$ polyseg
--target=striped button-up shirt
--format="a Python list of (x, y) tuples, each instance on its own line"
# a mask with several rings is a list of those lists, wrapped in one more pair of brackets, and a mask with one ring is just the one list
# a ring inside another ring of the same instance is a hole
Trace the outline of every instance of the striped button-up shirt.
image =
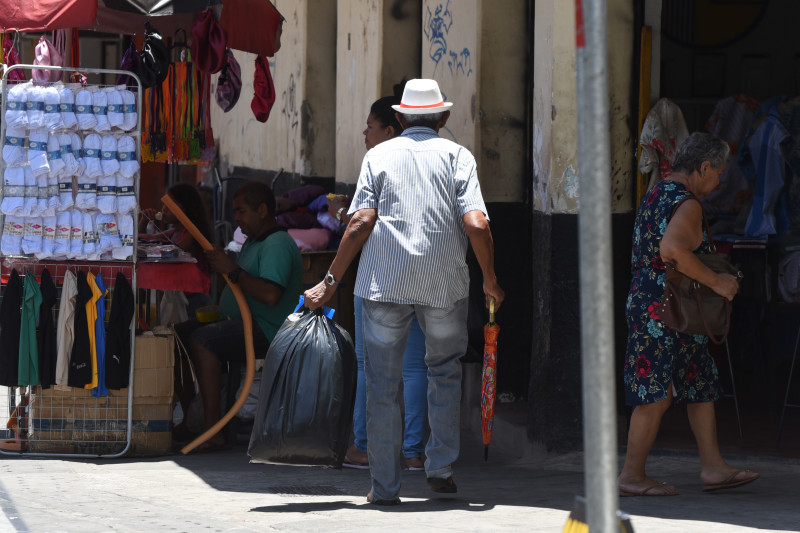
[(382, 143), (366, 153), (349, 215), (361, 209), (377, 209), (377, 221), (362, 251), (354, 293), (363, 298), (377, 301), (447, 307), (468, 296), (469, 276), (465, 259), (468, 243), (462, 219), (463, 215), (474, 210), (486, 211), (477, 177), (475, 158), (467, 149), (451, 141), (439, 137), (434, 130), (424, 127), (410, 127), (400, 136)]

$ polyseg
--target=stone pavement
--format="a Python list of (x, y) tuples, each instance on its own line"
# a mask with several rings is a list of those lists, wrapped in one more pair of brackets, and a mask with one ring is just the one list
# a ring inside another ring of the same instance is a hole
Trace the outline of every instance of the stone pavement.
[[(582, 454), (552, 455), (541, 453), (521, 460), (491, 449), (488, 463), (484, 462), (479, 433), (464, 433), (462, 456), (454, 468), (459, 491), (455, 496), (431, 493), (421, 472), (405, 472), (400, 506), (385, 508), (365, 504), (370, 479), (367, 471), (249, 464), (245, 444), (238, 444), (233, 450), (212, 454), (139, 459), (87, 460), (0, 456), (0, 532), (20, 532), (173, 531), (327, 531), (507, 531), (562, 532), (575, 496), (583, 492)], [(800, 531), (800, 462), (789, 459), (731, 459), (732, 463), (761, 471), (763, 478), (750, 485), (725, 492), (709, 494), (701, 492), (698, 461), (695, 455), (658, 455), (650, 461), (651, 476), (675, 484), (682, 494), (666, 498), (621, 498), (621, 508), (630, 514), (636, 533), (696, 532)]]

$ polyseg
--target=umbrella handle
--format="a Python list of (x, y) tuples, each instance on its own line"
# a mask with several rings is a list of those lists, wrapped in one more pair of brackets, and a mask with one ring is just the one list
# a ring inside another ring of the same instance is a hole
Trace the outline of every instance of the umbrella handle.
[(490, 319), (490, 323), (494, 325), (495, 319), (495, 304), (496, 302), (494, 297), (490, 297), (489, 303)]

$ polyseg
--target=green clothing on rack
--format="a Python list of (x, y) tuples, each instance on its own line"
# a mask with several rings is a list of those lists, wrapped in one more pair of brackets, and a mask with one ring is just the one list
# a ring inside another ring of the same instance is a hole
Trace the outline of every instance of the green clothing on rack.
[(42, 294), (38, 283), (33, 273), (26, 271), (23, 292), (19, 353), (18, 382), (19, 386), (39, 385), (38, 354), (38, 349), (36, 329), (38, 314), (42, 301)]

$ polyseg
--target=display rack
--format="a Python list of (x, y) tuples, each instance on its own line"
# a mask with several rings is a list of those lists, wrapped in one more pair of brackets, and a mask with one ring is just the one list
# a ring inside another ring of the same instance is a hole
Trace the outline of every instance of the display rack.
[[(108, 396), (94, 397), (90, 389), (59, 386), (43, 389), (40, 385), (19, 387), (0, 387), (0, 441), (12, 444), (0, 448), (0, 455), (46, 455), (70, 457), (118, 457), (126, 454), (131, 446), (133, 423), (135, 336), (135, 313), (130, 326), (130, 366), (128, 370), (128, 388), (119, 390), (110, 390)], [(136, 308), (136, 244), (140, 173), (139, 169), (133, 177), (136, 206), (133, 211), (133, 239), (131, 256), (124, 260), (103, 259), (99, 261), (51, 259), (38, 260), (32, 257), (0, 254), (0, 284), (3, 296), (12, 268), (22, 276), (29, 270), (38, 279), (46, 267), (56, 285), (59, 299), (65, 273), (80, 270), (102, 275), (109, 289), (104, 320), (107, 325), (116, 274), (122, 272), (130, 283)], [(9, 86), (8, 73), (19, 68), (30, 73), (35, 70), (62, 71), (68, 73), (124, 75), (135, 81), (137, 88), (135, 92), (137, 118), (135, 128), (127, 130), (110, 130), (104, 133), (117, 136), (128, 135), (134, 139), (136, 161), (141, 164), (142, 87), (139, 78), (131, 72), (120, 70), (22, 65), (4, 66), (0, 89), (3, 118), (7, 107)], [(0, 146), (6, 146), (6, 120), (0, 126)], [(0, 158), (0, 175), (5, 176), (6, 162)], [(33, 82), (40, 86), (53, 85), (58, 82)], [(0, 214), (0, 224), (5, 229), (5, 216)], [(59, 306), (57, 301), (53, 311), (56, 316)], [(102, 88), (111, 85), (91, 85)]]

